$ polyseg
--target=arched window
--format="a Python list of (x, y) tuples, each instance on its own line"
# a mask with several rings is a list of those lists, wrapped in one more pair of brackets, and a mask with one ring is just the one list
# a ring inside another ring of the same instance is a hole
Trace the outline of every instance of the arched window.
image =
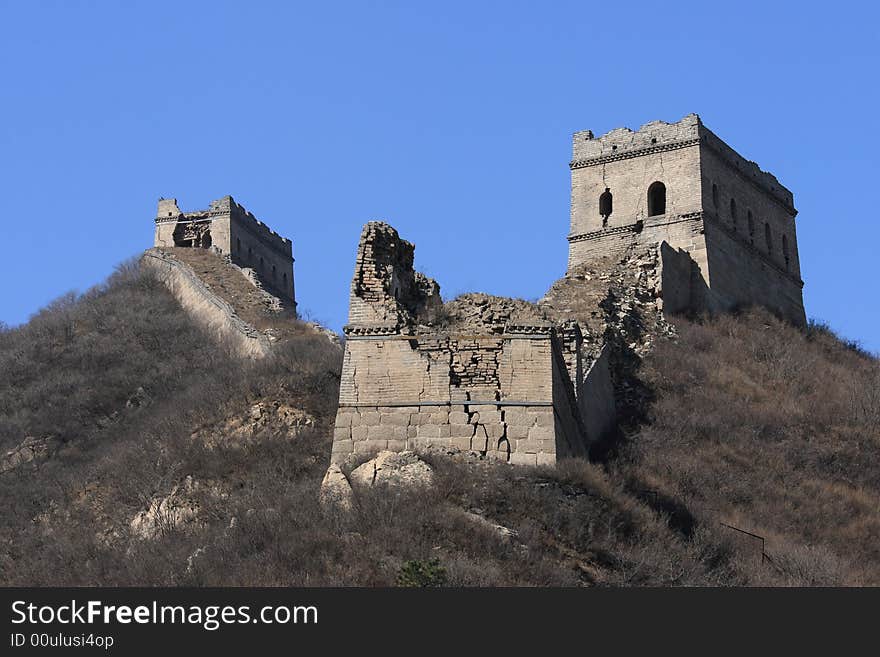
[(253, 256), (252, 251), (252, 247), (249, 246), (248, 249), (248, 262), (250, 263), (252, 260)]
[(602, 217), (603, 221), (602, 223), (603, 227), (607, 226), (607, 222), (613, 210), (613, 197), (609, 188), (606, 187), (604, 192), (599, 196), (599, 213)]
[(651, 184), (648, 189), (647, 199), (648, 203), (648, 215), (653, 216), (664, 215), (666, 212), (666, 190), (665, 185), (658, 181)]
[(714, 182), (712, 185), (712, 198), (713, 206), (717, 208), (718, 206), (718, 191), (717, 186)]
[(287, 275), (286, 273), (287, 272), (283, 273), (283, 281), (285, 292), (287, 289)]
[(785, 262), (786, 270), (788, 270), (790, 266), (790, 256), (788, 246), (787, 236), (783, 233), (782, 240), (782, 249)]
[(730, 210), (731, 222), (734, 230), (736, 230), (738, 221), (738, 214), (737, 207), (735, 199), (731, 198), (730, 203)]
[(241, 250), (241, 245), (240, 238), (236, 238), (236, 253), (240, 254)]
[(765, 223), (765, 237), (767, 252), (770, 253), (772, 252), (772, 240), (771, 229), (769, 223)]
[(272, 265), (272, 277), (273, 281), (277, 278), (276, 271), (276, 266), (274, 265)]
[(260, 257), (259, 266), (260, 271), (263, 271), (264, 269), (264, 261), (263, 257)]
[(755, 229), (754, 220), (750, 211), (748, 214), (748, 230), (750, 242), (753, 246), (754, 242), (754, 235)]

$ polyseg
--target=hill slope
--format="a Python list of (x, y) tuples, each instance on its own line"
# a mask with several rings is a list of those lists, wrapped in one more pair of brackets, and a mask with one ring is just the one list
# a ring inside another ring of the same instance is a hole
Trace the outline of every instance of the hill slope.
[[(878, 535), (878, 363), (818, 327), (804, 334), (760, 312), (697, 323), (678, 319), (678, 341), (658, 340), (637, 372), (648, 393), (647, 422), (629, 431), (601, 464), (567, 461), (554, 470), (528, 469), (430, 454), (439, 481), (433, 491), (362, 492), (357, 514), (347, 519), (323, 513), (317, 490), (328, 462), (342, 350), (307, 326), (290, 321), (290, 338), (273, 358), (257, 364), (230, 358), (214, 347), (153, 278), (127, 266), (95, 291), (55, 302), (23, 327), (0, 332), (0, 492), (0, 582), (7, 585), (93, 584), (392, 585), (413, 566), (438, 559), (445, 583), (467, 585), (624, 585), (878, 583), (880, 558), (870, 537)], [(754, 540), (720, 525), (721, 521), (764, 536), (770, 561), (755, 553)]]

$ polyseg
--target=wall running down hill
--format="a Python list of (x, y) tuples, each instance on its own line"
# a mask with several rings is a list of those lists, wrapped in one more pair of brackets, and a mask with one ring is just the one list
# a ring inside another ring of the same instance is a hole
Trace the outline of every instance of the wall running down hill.
[(220, 341), (230, 345), (235, 352), (242, 356), (253, 358), (261, 358), (267, 356), (271, 349), (271, 342), (266, 335), (239, 317), (232, 306), (210, 290), (187, 264), (160, 249), (153, 248), (145, 252), (141, 259), (142, 265), (152, 271), (169, 289), (183, 308)]

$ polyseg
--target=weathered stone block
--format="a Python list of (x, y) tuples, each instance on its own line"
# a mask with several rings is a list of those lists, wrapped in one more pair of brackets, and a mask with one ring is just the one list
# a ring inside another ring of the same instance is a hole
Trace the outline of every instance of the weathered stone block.
[(472, 449), (476, 451), (487, 451), (494, 446), (491, 440), (482, 432), (474, 435), (471, 440)]
[(387, 448), (388, 440), (363, 440), (354, 444), (355, 453), (361, 454), (370, 453), (381, 451)]
[(537, 465), (537, 455), (533, 454), (517, 452), (513, 452), (510, 456), (510, 463), (516, 465), (529, 465), (533, 466)]
[(471, 449), (471, 437), (453, 437), (449, 439), (451, 446), (466, 451)]
[(484, 425), (487, 434), (490, 439), (496, 440), (500, 438), (505, 435), (505, 426), (499, 423), (497, 424)]
[(529, 429), (528, 438), (532, 440), (555, 440), (555, 429), (551, 426), (534, 426)]
[(494, 410), (486, 410), (478, 412), (480, 423), (486, 425), (502, 423), (502, 416), (500, 411)]
[(353, 440), (357, 441), (361, 441), (367, 439), (369, 430), (369, 427), (365, 426), (353, 426), (351, 429), (351, 436)]
[(343, 440), (347, 440), (351, 438), (351, 430), (349, 426), (339, 426), (337, 425), (334, 430), (334, 441)]
[(380, 425), (406, 426), (409, 424), (410, 414), (409, 412), (405, 413), (389, 412), (380, 412)]
[(391, 427), (380, 425), (366, 427), (368, 430), (367, 440), (383, 440), (387, 441), (391, 436)]
[(529, 415), (535, 425), (543, 427), (554, 427), (554, 423), (555, 425), (553, 410), (551, 407), (546, 407), (548, 408), (538, 411), (529, 411)]
[(469, 416), (467, 413), (460, 411), (451, 411), (448, 416), (448, 420), (450, 424), (467, 424), (469, 421)]
[(504, 407), (503, 412), (503, 417), (505, 422), (511, 424), (517, 424), (526, 425), (533, 422), (533, 418), (529, 417), (528, 413), (524, 407), (517, 407), (514, 406), (510, 407)]
[(336, 428), (345, 427), (350, 427), (352, 424), (352, 420), (357, 416), (354, 413), (340, 410), (337, 414), (335, 424)]
[(336, 453), (351, 453), (353, 450), (354, 441), (350, 440), (334, 440), (332, 445), (331, 452)]
[(465, 424), (450, 424), (450, 437), (465, 437), (469, 438), (474, 435), (475, 429), (475, 425)]
[(519, 440), (515, 441), (515, 452), (520, 453), (524, 453), (535, 454), (541, 451), (541, 441), (537, 440), (526, 439), (524, 440)]
[(440, 427), (437, 425), (421, 425), (417, 427), (417, 436), (420, 438), (433, 438), (435, 439), (440, 438)]
[(374, 426), (380, 424), (380, 415), (378, 411), (362, 411), (360, 414), (360, 424), (366, 426)]

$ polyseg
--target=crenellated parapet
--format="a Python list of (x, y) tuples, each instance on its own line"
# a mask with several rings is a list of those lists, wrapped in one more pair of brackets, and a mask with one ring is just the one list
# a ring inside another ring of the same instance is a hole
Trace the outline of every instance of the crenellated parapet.
[(295, 291), (293, 271), (293, 253), (291, 240), (280, 235), (258, 219), (230, 196), (226, 196), (211, 202), (207, 209), (185, 212), (180, 210), (176, 199), (160, 199), (155, 220), (156, 228), (154, 246), (158, 248), (184, 247), (208, 249), (231, 259), (233, 263), (247, 270), (269, 291), (281, 297), (289, 304), (295, 305)]
[(805, 324), (793, 195), (774, 175), (762, 170), (757, 164), (742, 157), (703, 124), (697, 114), (690, 114), (674, 124), (655, 120), (634, 131), (620, 127), (596, 138), (590, 130), (574, 133), (571, 163), (571, 226), (569, 234), (569, 272), (607, 257), (616, 257), (634, 247), (667, 243), (674, 251), (686, 253), (693, 262), (693, 311), (713, 311), (754, 304), (765, 306), (797, 324)]

